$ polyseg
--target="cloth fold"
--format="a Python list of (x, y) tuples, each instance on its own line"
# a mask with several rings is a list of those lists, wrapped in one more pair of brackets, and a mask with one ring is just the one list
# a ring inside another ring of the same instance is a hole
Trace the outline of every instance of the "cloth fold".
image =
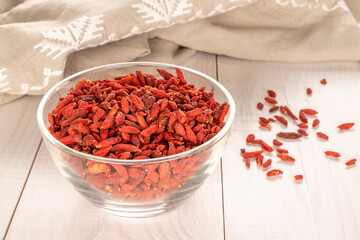
[(36, 95), (43, 94), (52, 86), (64, 77), (87, 68), (110, 63), (128, 61), (155, 61), (171, 63), (181, 63), (198, 51), (204, 51), (244, 59), (268, 61), (303, 62), (338, 61), (358, 61), (360, 57), (360, 26), (358, 22), (360, 10), (360, 5), (349, 0), (215, 0), (204, 1), (184, 0), (147, 0), (117, 1), (105, 0), (96, 2), (89, 0), (78, 1), (64, 0), (1, 0), (0, 5), (0, 105), (27, 94)]

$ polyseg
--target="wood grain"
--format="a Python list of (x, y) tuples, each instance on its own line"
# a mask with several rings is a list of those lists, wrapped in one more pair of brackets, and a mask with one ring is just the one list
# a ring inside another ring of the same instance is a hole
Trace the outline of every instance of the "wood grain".
[(0, 203), (0, 238), (3, 238), (14, 211), (22, 190), (40, 143), (40, 134), (37, 127), (36, 118), (36, 110), (41, 98), (39, 97), (25, 97), (0, 107), (0, 193), (1, 198)]
[[(225, 217), (225, 233), (226, 239), (317, 239), (317, 232), (307, 186), (304, 182), (296, 185), (292, 179), (294, 174), (303, 172), (302, 166), (298, 162), (293, 166), (279, 162), (275, 157), (275, 153), (267, 154), (264, 160), (271, 158), (273, 162), (272, 166), (284, 170), (284, 176), (269, 180), (265, 175), (266, 171), (258, 167), (254, 161), (251, 162), (251, 168), (247, 169), (243, 160), (240, 156), (240, 148), (245, 148), (248, 152), (259, 148), (245, 145), (245, 139), (248, 134), (252, 133), (270, 144), (276, 132), (284, 128), (275, 123), (272, 131), (265, 131), (259, 128), (258, 117), (262, 116), (267, 117), (270, 105), (265, 104), (263, 112), (255, 108), (258, 101), (264, 102), (263, 98), (267, 95), (266, 90), (273, 89), (277, 91), (278, 95), (277, 99), (281, 102), (287, 101), (283, 95), (283, 83), (278, 69), (277, 64), (245, 61), (223, 57), (219, 57), (218, 64), (219, 81), (231, 92), (237, 105), (237, 112), (234, 126), (227, 149), (223, 157), (223, 170)], [(283, 147), (290, 151), (299, 160), (296, 144), (287, 144)]]
[[(42, 145), (27, 184), (8, 233), (8, 239), (223, 239), (222, 198), (220, 167), (215, 172), (195, 195), (181, 206), (170, 212), (160, 216), (149, 219), (135, 220), (118, 218), (105, 214), (90, 204), (72, 188), (60, 174), (51, 160), (46, 148)], [(199, 53), (183, 65), (194, 68), (215, 77), (216, 73), (216, 59), (214, 55)]]
[[(286, 96), (289, 102), (297, 109), (307, 107), (311, 107), (319, 111), (320, 126), (315, 131), (311, 131), (308, 141), (302, 141), (299, 145), (302, 161), (304, 167), (315, 218), (318, 225), (318, 231), (321, 239), (360, 239), (360, 208), (359, 204), (360, 198), (360, 166), (346, 167), (344, 163), (352, 158), (359, 158), (360, 154), (360, 109), (358, 105), (360, 101), (360, 63), (328, 63), (315, 66), (310, 64), (297, 65), (287, 64), (281, 64), (279, 70), (281, 71), (282, 79), (286, 84)], [(294, 91), (290, 89), (297, 83), (301, 83), (301, 86), (310, 86), (313, 90), (313, 94), (310, 98), (301, 93), (305, 91), (301, 87)], [(336, 126), (346, 122), (356, 122), (355, 128), (349, 131), (339, 131)], [(343, 156), (338, 160), (324, 157), (324, 150), (338, 151)], [(321, 141), (314, 136), (316, 131), (322, 131), (330, 137), (329, 141)], [(325, 87), (318, 82), (321, 78), (326, 78), (328, 83)]]
[[(224, 57), (220, 57), (218, 61), (219, 80), (233, 95), (237, 104), (237, 115), (228, 148), (223, 158), (225, 221), (225, 239), (359, 239), (359, 224), (360, 209), (357, 203), (360, 199), (360, 175), (358, 165), (347, 169), (344, 164), (347, 159), (359, 157), (359, 131), (354, 130), (344, 133), (338, 132), (336, 126), (341, 123), (351, 121), (360, 122), (359, 110), (354, 107), (344, 107), (359, 102), (359, 93), (360, 88), (359, 63), (295, 64), (271, 63), (244, 61)], [(265, 97), (268, 89), (276, 90), (280, 104), (287, 105), (296, 113), (303, 108), (313, 108), (319, 111), (320, 126), (318, 130), (324, 131), (330, 135), (330, 142), (319, 141), (315, 136), (316, 130), (308, 130), (310, 136), (299, 141), (284, 141), (283, 148), (288, 149), (297, 160), (294, 165), (283, 163), (276, 159), (274, 152), (264, 159), (273, 158), (272, 168), (280, 168), (285, 172), (282, 177), (267, 180), (264, 169), (260, 169), (252, 162), (251, 169), (246, 169), (239, 153), (239, 148), (244, 147), (249, 151), (257, 148), (245, 144), (245, 138), (250, 132), (270, 143), (277, 132), (285, 130), (290, 131), (297, 129), (293, 121), (289, 119), (289, 127), (285, 128), (274, 122), (272, 131), (264, 131), (258, 127), (258, 116), (269, 117), (268, 110), (271, 106), (266, 103), (263, 111), (256, 110), (256, 103)], [(323, 152), (327, 149), (343, 152), (344, 157), (340, 160), (326, 159)], [(304, 174), (304, 182), (294, 183), (293, 176), (297, 174)], [(318, 81), (325, 76), (330, 84), (323, 86)], [(306, 95), (306, 87), (311, 87), (314, 93), (311, 97)]]

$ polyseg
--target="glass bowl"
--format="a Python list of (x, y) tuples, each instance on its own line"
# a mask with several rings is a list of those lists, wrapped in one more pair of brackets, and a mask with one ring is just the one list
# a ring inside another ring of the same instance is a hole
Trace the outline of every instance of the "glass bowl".
[[(104, 211), (117, 216), (137, 218), (153, 216), (173, 209), (194, 194), (196, 190), (200, 188), (204, 182), (215, 169), (224, 151), (235, 115), (235, 104), (231, 95), (222, 85), (212, 78), (204, 74), (189, 68), (167, 64), (151, 62), (126, 62), (100, 66), (85, 70), (68, 77), (58, 83), (45, 94), (39, 105), (37, 113), (37, 119), (44, 142), (54, 162), (61, 173), (75, 188), (79, 192), (92, 203)], [(226, 124), (215, 136), (208, 141), (188, 151), (165, 157), (147, 159), (128, 160), (99, 157), (75, 150), (63, 144), (50, 134), (48, 130), (49, 124), (46, 115), (53, 110), (59, 102), (59, 98), (64, 96), (74, 87), (80, 79), (85, 78), (92, 81), (100, 79), (111, 78), (139, 70), (143, 72), (152, 74), (158, 78), (157, 68), (162, 68), (174, 74), (176, 68), (180, 68), (189, 84), (194, 84), (196, 88), (206, 87), (206, 91), (214, 92), (214, 98), (218, 103), (226, 102), (231, 106), (225, 120)], [(90, 160), (99, 163), (105, 163), (117, 170), (111, 173), (112, 177), (84, 175), (85, 163)], [(142, 178), (138, 179), (127, 176), (130, 171), (143, 174)], [(124, 174), (119, 176), (118, 172), (126, 170)], [(152, 177), (156, 183), (148, 180)], [(155, 176), (146, 176), (151, 174)]]

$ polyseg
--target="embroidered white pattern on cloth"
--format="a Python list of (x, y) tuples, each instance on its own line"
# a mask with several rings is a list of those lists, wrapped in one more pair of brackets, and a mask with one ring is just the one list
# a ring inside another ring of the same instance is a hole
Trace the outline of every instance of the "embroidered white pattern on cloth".
[(40, 33), (45, 37), (41, 42), (34, 47), (36, 49), (40, 48), (40, 51), (43, 52), (48, 51), (47, 56), (54, 55), (52, 59), (55, 60), (61, 55), (72, 50), (77, 50), (87, 46), (83, 44), (102, 36), (103, 26), (101, 26), (104, 22), (102, 18), (105, 15), (101, 14), (90, 18), (86, 16), (77, 19), (68, 25), (57, 29), (44, 31)]
[(42, 86), (31, 86), (30, 88), (30, 85), (26, 83), (21, 84), (22, 92), (22, 94), (25, 94), (29, 92), (29, 90), (33, 90), (36, 91), (41, 90), (48, 86), (49, 85), (49, 81), (51, 77), (55, 76), (59, 76), (64, 72), (62, 71), (51, 71), (51, 69), (49, 68), (44, 68), (43, 71), (44, 78)]
[(275, 0), (276, 3), (283, 6), (289, 5), (295, 8), (305, 8), (312, 9), (321, 8), (322, 10), (330, 12), (339, 9), (350, 12), (349, 11), (349, 10), (346, 5), (346, 4), (343, 0), (339, 0), (331, 7), (329, 7), (327, 2), (325, 1), (313, 0), (315, 1), (303, 1), (299, 2), (296, 0)]
[(6, 70), (6, 68), (1, 68), (0, 71), (0, 92), (4, 92), (10, 90), (11, 88), (6, 86), (10, 85), (9, 84), (9, 83), (7, 80), (6, 82), (4, 81), (8, 76), (4, 73)]
[(177, 17), (185, 14), (189, 14), (193, 5), (186, 0), (141, 0), (141, 3), (132, 4), (132, 7), (137, 9), (138, 14), (142, 14), (141, 17), (147, 21), (144, 21), (148, 24), (161, 21), (165, 21), (166, 23), (170, 23), (171, 18)]

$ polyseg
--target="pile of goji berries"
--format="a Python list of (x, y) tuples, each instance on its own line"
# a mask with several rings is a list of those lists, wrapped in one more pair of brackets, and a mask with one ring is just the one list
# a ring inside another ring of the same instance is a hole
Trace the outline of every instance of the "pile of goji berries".
[[(275, 135), (279, 138), (290, 139), (298, 139), (304, 136), (309, 136), (305, 129), (309, 128), (308, 124), (310, 122), (306, 116), (315, 116), (319, 113), (312, 109), (300, 109), (298, 117), (290, 110), (288, 106), (277, 106), (276, 93), (272, 90), (268, 90), (268, 96), (264, 98), (265, 101), (273, 106), (269, 109), (269, 113), (272, 113), (280, 109), (280, 111), (283, 115), (287, 115), (296, 122), (298, 128), (297, 132), (280, 132)], [(272, 162), (271, 158), (264, 162), (264, 151), (269, 152), (274, 152), (273, 148), (262, 140), (256, 139), (254, 134), (249, 134), (246, 139), (246, 144), (252, 144), (259, 145), (263, 149), (259, 151), (248, 152), (243, 148), (241, 152), (244, 159), (246, 167), (250, 168), (250, 158), (255, 158), (257, 165), (262, 166), (262, 168), (268, 168)], [(288, 150), (279, 147), (283, 145), (283, 143), (277, 139), (273, 139), (273, 146), (277, 148), (277, 156), (280, 160), (292, 163), (295, 163), (295, 158), (289, 155)], [(289, 122), (282, 116), (274, 115), (274, 118), (269, 118), (259, 117), (259, 125), (267, 129), (271, 129), (272, 128), (270, 124), (277, 121), (281, 124), (287, 127)], [(270, 177), (284, 174), (280, 169), (274, 169), (267, 172), (266, 175)], [(339, 130), (347, 130), (353, 127), (355, 123), (345, 123), (338, 126)], [(325, 155), (337, 158), (341, 156), (339, 153), (332, 151), (325, 151)], [(330, 138), (324, 133), (317, 131), (316, 136), (324, 140), (328, 140)], [(316, 127), (321, 123), (317, 118), (312, 121), (312, 128)], [(344, 164), (350, 166), (356, 163), (357, 159), (351, 159)], [(257, 106), (258, 110), (263, 110), (264, 104), (258, 101)], [(295, 175), (294, 180), (303, 180), (303, 175)], [(307, 87), (306, 92), (310, 96), (312, 93), (312, 89)], [(324, 85), (328, 83), (325, 78), (319, 82)]]
[[(177, 77), (162, 69), (157, 69), (162, 78), (157, 79), (155, 76), (136, 71), (136, 75), (132, 73), (110, 79), (92, 81), (84, 79), (80, 80), (60, 102), (48, 117), (50, 124), (49, 130), (54, 137), (64, 144), (76, 150), (97, 156), (118, 159), (147, 159), (173, 155), (189, 150), (206, 142), (217, 134), (225, 124), (224, 119), (230, 107), (227, 103), (220, 104), (214, 100), (214, 92), (205, 92), (205, 86), (198, 89), (193, 85), (187, 83), (180, 69), (176, 69)], [(180, 159), (159, 163), (126, 165), (105, 163), (73, 158), (67, 159), (70, 164), (81, 176), (89, 181), (97, 188), (121, 198), (132, 199), (150, 199), (160, 197), (166, 193), (181, 186), (199, 169), (206, 160), (194, 155)]]

